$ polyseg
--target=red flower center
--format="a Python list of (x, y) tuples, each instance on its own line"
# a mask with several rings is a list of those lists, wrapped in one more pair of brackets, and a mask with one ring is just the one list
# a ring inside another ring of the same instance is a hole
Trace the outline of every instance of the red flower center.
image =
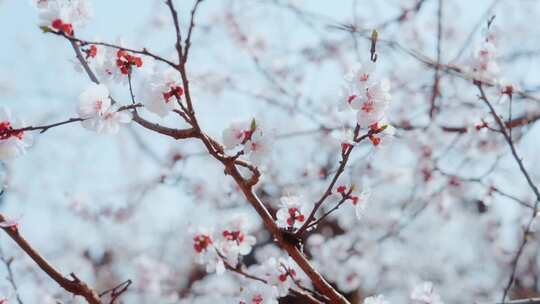
[(291, 226), (293, 226), (296, 221), (301, 222), (305, 221), (305, 217), (298, 209), (293, 207), (288, 209), (289, 217), (287, 220), (287, 224)]
[(260, 294), (259, 294), (252, 296), (252, 300), (253, 304), (263, 304), (264, 299), (263, 298)]
[(53, 28), (63, 33), (68, 36), (72, 36), (73, 34), (73, 28), (71, 24), (69, 23), (65, 23), (60, 19), (54, 19), (51, 24)]
[(134, 56), (123, 50), (119, 50), (117, 53), (117, 57), (116, 64), (120, 70), (122, 74), (127, 75), (130, 71), (132, 66), (140, 67), (143, 65), (143, 61), (140, 57)]
[(196, 235), (193, 240), (194, 240), (194, 248), (196, 252), (201, 253), (201, 252), (206, 250), (208, 246), (209, 246), (213, 243), (212, 242), (211, 238), (207, 235)]
[(374, 111), (375, 109), (374, 102), (371, 100), (367, 100), (369, 101), (364, 102), (361, 108), (364, 112), (369, 113)]
[(4, 121), (6, 122), (0, 122), (0, 140), (4, 140), (8, 139), (12, 137), (17, 137), (20, 141), (23, 137), (24, 132), (13, 129), (10, 122)]
[(183, 95), (184, 91), (181, 87), (177, 86), (171, 86), (169, 91), (162, 94), (167, 104), (170, 100), (170, 98), (174, 96), (174, 97), (179, 98)]
[(234, 231), (224, 230), (223, 233), (222, 232), (224, 238), (230, 241), (235, 241), (239, 243), (241, 243), (244, 241), (245, 237), (245, 235), (240, 231)]

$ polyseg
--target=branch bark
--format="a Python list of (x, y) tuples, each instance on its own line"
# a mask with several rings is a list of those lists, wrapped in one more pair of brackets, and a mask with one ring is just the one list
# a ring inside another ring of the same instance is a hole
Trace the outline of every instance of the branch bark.
[[(10, 227), (1, 227), (4, 231), (46, 274), (65, 290), (73, 294), (74, 295), (83, 297), (89, 304), (102, 304), (99, 295), (86, 283), (78, 278), (75, 274), (71, 273), (71, 280), (63, 275), (57, 270), (43, 257), (37, 252), (19, 232), (18, 228), (15, 225)], [(5, 222), (6, 218), (0, 213), (0, 222)]]

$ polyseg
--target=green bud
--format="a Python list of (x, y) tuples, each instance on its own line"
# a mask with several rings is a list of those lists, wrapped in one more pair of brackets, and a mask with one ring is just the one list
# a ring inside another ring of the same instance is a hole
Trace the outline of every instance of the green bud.
[(41, 29), (43, 33), (47, 33), (52, 31), (51, 30), (48, 26), (40, 26), (39, 28)]
[(256, 130), (257, 127), (256, 120), (253, 118), (251, 122), (250, 128), (252, 132), (253, 131)]

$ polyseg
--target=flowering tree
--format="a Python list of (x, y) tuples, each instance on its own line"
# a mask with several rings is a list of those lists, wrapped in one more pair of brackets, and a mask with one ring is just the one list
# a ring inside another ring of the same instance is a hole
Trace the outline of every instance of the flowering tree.
[[(69, 53), (51, 52), (50, 57), (70, 58), (64, 73), (57, 74), (49, 62), (31, 66), (35, 77), (44, 77), (43, 86), (53, 85), (66, 103), (32, 102), (32, 106), (14, 104), (25, 94), (9, 93), (10, 81), (0, 82), (3, 98), (0, 114), (0, 158), (4, 165), (0, 226), (11, 241), (2, 239), (0, 256), (6, 279), (0, 283), (0, 303), (353, 303), (376, 304), (399, 303), (538, 303), (540, 257), (536, 230), (540, 193), (537, 187), (535, 125), (539, 118), (536, 71), (529, 62), (536, 63), (538, 43), (529, 24), (540, 5), (531, 1), (492, 1), (473, 4), (462, 1), (425, 0), (302, 4), (285, 1), (158, 1), (145, 3), (153, 14), (131, 40), (90, 38), (111, 33), (92, 30), (94, 9), (88, 0), (36, 0), (38, 22), (31, 27), (54, 49), (68, 46)], [(134, 2), (104, 2), (118, 18), (143, 19), (143, 9)], [(9, 60), (23, 62), (22, 55), (14, 54)], [(27, 113), (29, 123), (17, 119)], [(78, 90), (70, 91), (76, 77)]]

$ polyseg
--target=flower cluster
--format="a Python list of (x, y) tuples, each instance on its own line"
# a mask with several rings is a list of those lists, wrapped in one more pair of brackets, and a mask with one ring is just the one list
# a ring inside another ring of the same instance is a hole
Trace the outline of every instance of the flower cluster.
[(92, 10), (88, 0), (37, 0), (36, 5), (39, 11), (40, 26), (44, 29), (52, 29), (69, 36), (73, 36), (74, 32), (74, 26), (79, 26), (84, 25), (88, 19), (92, 18)]
[(373, 75), (375, 68), (375, 63), (370, 62), (365, 64), (360, 64), (345, 76), (346, 84), (342, 92), (342, 96), (340, 102), (340, 109), (344, 109), (348, 108), (356, 111), (357, 122), (363, 129), (378, 122), (384, 118), (386, 111), (391, 100), (390, 89), (390, 82), (386, 79), (374, 79)]
[(239, 263), (242, 256), (248, 255), (251, 251), (253, 246), (256, 242), (255, 237), (248, 234), (247, 230), (246, 223), (239, 219), (236, 219), (221, 229), (215, 234), (210, 230), (204, 228), (200, 228), (194, 233), (193, 240), (193, 247), (199, 263), (206, 266), (207, 272), (215, 272), (219, 274), (223, 273), (227, 265), (231, 267), (236, 267)]
[(284, 228), (291, 230), (297, 229), (304, 225), (307, 218), (309, 214), (310, 210), (309, 206), (301, 201), (299, 197), (295, 196), (286, 196), (280, 198), (281, 205), (276, 214), (278, 226)]
[(77, 111), (79, 116), (83, 120), (81, 123), (84, 128), (100, 133), (116, 134), (119, 130), (120, 124), (130, 123), (132, 117), (130, 113), (126, 111), (119, 111), (119, 109), (116, 105), (112, 105), (111, 99), (109, 96), (109, 91), (105, 85), (101, 84), (93, 84), (83, 91), (79, 97), (79, 103)]
[(249, 156), (250, 161), (256, 164), (262, 164), (264, 160), (268, 157), (271, 151), (272, 140), (272, 136), (265, 131), (262, 126), (253, 119), (249, 122), (234, 122), (222, 132), (223, 143), (227, 149), (233, 149), (240, 145), (243, 145), (242, 153)]
[[(81, 49), (84, 53), (88, 64), (102, 82), (107, 83), (111, 81), (126, 84), (128, 81), (128, 76), (136, 68), (143, 68), (143, 65), (148, 66), (139, 55), (137, 56), (127, 50), (121, 49), (124, 45), (122, 39), (118, 39), (115, 45), (119, 48), (107, 47), (102, 45), (90, 44), (81, 45)], [(75, 59), (74, 64), (77, 71), (82, 71), (81, 65), (79, 61)]]
[(32, 142), (32, 136), (28, 132), (17, 130), (23, 127), (23, 124), (20, 120), (12, 118), (10, 110), (4, 107), (0, 107), (0, 160), (5, 160), (14, 158), (25, 154), (27, 148), (31, 146)]

